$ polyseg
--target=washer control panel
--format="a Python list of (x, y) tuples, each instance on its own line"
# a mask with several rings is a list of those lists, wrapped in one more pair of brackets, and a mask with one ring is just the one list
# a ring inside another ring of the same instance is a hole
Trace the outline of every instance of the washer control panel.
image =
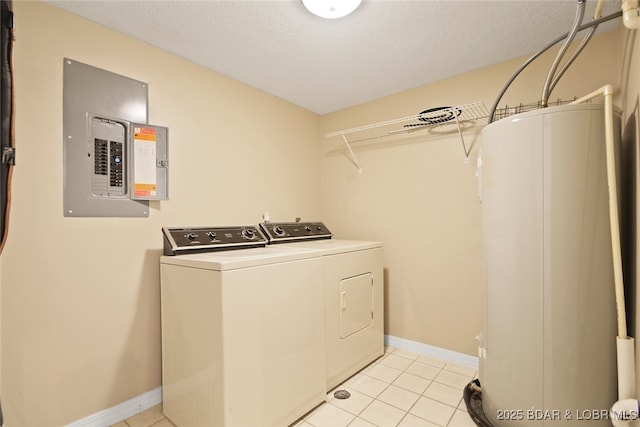
[(198, 252), (206, 252), (254, 247), (263, 247), (267, 245), (267, 240), (258, 227), (252, 226), (234, 226), (230, 227), (163, 227), (164, 255), (175, 255)]
[(322, 222), (270, 222), (268, 223), (260, 223), (259, 225), (263, 232), (267, 237), (270, 243), (274, 243), (294, 241), (305, 240), (331, 239), (332, 234)]

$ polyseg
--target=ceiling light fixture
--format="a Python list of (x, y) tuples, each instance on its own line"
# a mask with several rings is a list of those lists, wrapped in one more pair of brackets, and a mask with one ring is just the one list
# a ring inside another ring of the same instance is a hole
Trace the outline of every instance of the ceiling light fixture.
[(341, 18), (351, 13), (360, 6), (363, 0), (301, 0), (306, 9), (317, 16), (330, 19)]

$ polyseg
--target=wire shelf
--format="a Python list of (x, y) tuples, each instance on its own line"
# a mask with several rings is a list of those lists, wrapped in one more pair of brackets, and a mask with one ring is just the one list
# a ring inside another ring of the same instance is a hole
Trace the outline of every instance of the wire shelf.
[[(468, 160), (469, 152), (465, 144), (462, 132), (462, 124), (488, 118), (490, 114), (482, 101), (453, 107), (438, 107), (425, 110), (416, 115), (386, 121), (348, 129), (332, 132), (325, 134), (325, 138), (341, 136), (353, 162), (362, 174), (362, 170), (351, 147), (352, 143), (400, 135), (449, 125), (457, 128), (465, 154), (465, 161)], [(350, 134), (350, 140), (346, 136)]]
[(477, 120), (488, 117), (490, 114), (482, 102), (468, 104), (454, 107), (439, 107), (426, 110), (416, 115), (395, 119), (353, 128), (332, 132), (325, 134), (326, 138), (357, 133), (362, 135), (356, 135), (356, 139), (350, 139), (351, 143), (365, 140), (390, 136), (418, 131), (444, 125), (456, 124), (458, 122), (464, 122)]

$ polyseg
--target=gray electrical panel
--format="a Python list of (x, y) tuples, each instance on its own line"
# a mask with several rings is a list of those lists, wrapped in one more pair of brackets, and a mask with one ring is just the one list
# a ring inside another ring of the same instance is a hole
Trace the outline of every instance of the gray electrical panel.
[(90, 149), (87, 156), (93, 167), (91, 175), (91, 192), (94, 197), (126, 197), (126, 158), (123, 154), (126, 145), (125, 141), (127, 136), (126, 127), (123, 123), (95, 116), (90, 118)]
[(64, 215), (82, 217), (147, 217), (149, 213), (149, 200), (168, 200), (168, 128), (147, 124), (147, 84), (69, 59), (64, 59), (63, 109), (64, 157)]

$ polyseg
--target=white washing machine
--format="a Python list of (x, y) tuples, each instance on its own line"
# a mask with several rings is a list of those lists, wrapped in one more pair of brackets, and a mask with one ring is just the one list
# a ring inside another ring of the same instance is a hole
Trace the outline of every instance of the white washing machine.
[[(163, 412), (178, 427), (207, 426), (287, 426), (325, 400), (325, 342), (322, 281), (323, 259), (318, 251), (289, 247), (267, 248), (265, 239), (256, 227), (230, 227), (226, 228), (187, 228), (163, 229), (166, 256), (161, 257), (162, 351), (163, 385)], [(214, 251), (218, 248), (229, 248), (262, 245), (249, 249)]]
[(305, 251), (310, 250), (318, 251), (322, 256), (326, 365), (326, 387), (330, 390), (384, 354), (384, 331), (382, 242), (331, 239), (332, 235), (323, 223), (313, 222), (311, 223), (263, 223), (259, 225), (270, 242), (270, 248), (277, 250), (284, 247)]

